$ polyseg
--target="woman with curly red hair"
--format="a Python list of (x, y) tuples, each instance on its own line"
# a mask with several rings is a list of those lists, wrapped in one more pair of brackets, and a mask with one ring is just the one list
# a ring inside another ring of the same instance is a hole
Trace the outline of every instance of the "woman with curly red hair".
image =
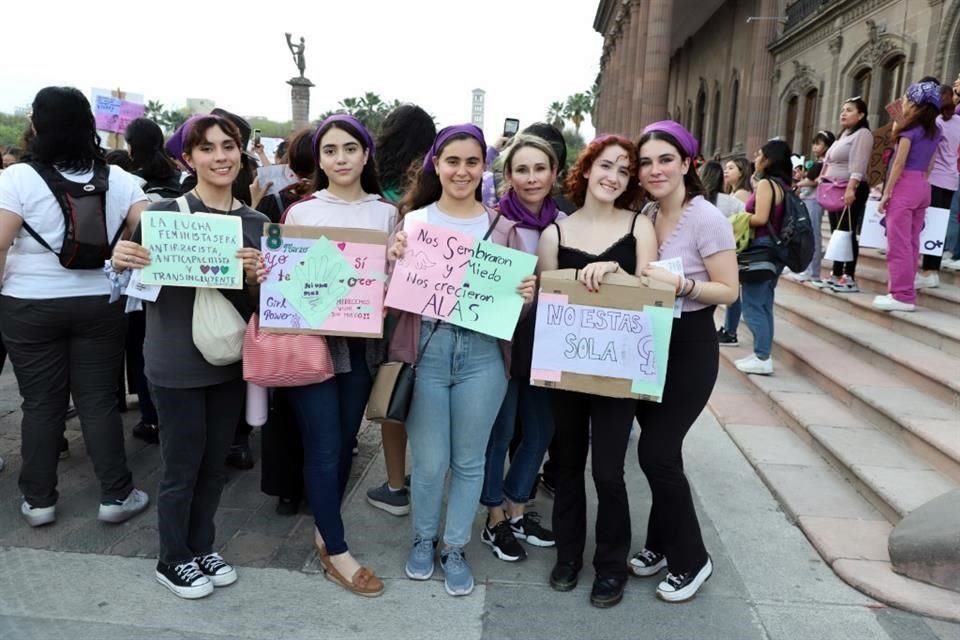
[[(556, 433), (551, 454), (557, 468), (553, 523), (558, 556), (550, 577), (551, 587), (562, 592), (575, 589), (582, 564), (586, 538), (586, 500), (584, 476), (588, 447), (592, 453), (592, 471), (597, 494), (596, 549), (593, 562), (596, 574), (590, 600), (597, 607), (612, 607), (621, 601), (628, 576), (627, 561), (631, 539), (629, 505), (622, 471), (637, 401), (569, 391), (555, 391), (553, 401)], [(577, 268), (579, 281), (590, 291), (599, 291), (604, 274), (622, 271), (635, 275), (657, 256), (656, 236), (651, 221), (630, 210), (639, 195), (637, 147), (625, 138), (614, 135), (599, 136), (583, 150), (566, 180), (567, 195), (579, 208), (576, 213), (544, 229), (538, 249), (540, 271), (568, 268)]]

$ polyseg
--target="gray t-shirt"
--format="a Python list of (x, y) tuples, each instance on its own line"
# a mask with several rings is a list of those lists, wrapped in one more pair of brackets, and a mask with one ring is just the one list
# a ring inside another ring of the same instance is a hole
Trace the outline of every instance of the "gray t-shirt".
[[(155, 304), (146, 302), (146, 332), (143, 350), (146, 376), (151, 383), (160, 387), (175, 388), (195, 388), (216, 385), (242, 377), (241, 362), (225, 366), (215, 366), (208, 363), (193, 344), (192, 323), (195, 288), (164, 286)], [(265, 215), (251, 208), (245, 206), (229, 212), (209, 208), (209, 212), (242, 217), (244, 247), (259, 248), (265, 222), (269, 221)], [(220, 290), (247, 320), (255, 309), (245, 285), (243, 290)], [(166, 199), (152, 204), (147, 209), (162, 211), (178, 211), (176, 200)], [(186, 195), (191, 210), (195, 212), (208, 211), (194, 195)], [(134, 241), (140, 242), (140, 228), (134, 234)]]

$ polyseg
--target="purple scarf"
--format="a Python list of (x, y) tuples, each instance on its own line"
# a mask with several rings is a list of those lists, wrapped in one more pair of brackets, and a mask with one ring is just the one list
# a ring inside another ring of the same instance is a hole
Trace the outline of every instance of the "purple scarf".
[(511, 189), (499, 200), (499, 211), (509, 220), (516, 223), (519, 227), (541, 231), (554, 222), (559, 214), (558, 206), (549, 194), (543, 202), (539, 216), (529, 211), (520, 200), (515, 191)]

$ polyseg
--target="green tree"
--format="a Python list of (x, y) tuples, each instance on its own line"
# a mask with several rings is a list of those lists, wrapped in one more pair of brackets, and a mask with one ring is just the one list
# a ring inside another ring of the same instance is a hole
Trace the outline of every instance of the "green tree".
[(172, 132), (182, 125), (190, 115), (184, 107), (180, 109), (165, 110), (160, 117), (160, 121), (156, 122), (167, 132)]
[(164, 111), (164, 106), (161, 102), (153, 100), (148, 100), (145, 106), (144, 116), (159, 124), (162, 119)]
[(565, 118), (569, 119), (574, 125), (576, 132), (579, 133), (580, 128), (585, 118), (590, 112), (592, 108), (591, 100), (589, 94), (580, 92), (568, 97), (563, 112)]
[(564, 111), (565, 107), (563, 102), (559, 101), (555, 101), (549, 105), (546, 116), (546, 121), (558, 129), (562, 130), (564, 123)]
[(252, 129), (260, 129), (262, 137), (279, 138), (286, 138), (293, 132), (293, 121), (280, 122), (274, 121), (266, 118), (253, 116), (255, 117), (246, 117)]
[(585, 140), (579, 132), (569, 128), (565, 128), (562, 132), (567, 148), (567, 156), (566, 169), (570, 169), (583, 149), (586, 145)]
[(321, 114), (317, 124), (324, 119), (335, 113), (347, 113), (356, 117), (368, 128), (375, 137), (379, 135), (384, 120), (389, 113), (401, 104), (398, 100), (386, 101), (374, 92), (366, 92), (360, 97), (348, 97), (339, 101), (338, 108)]
[(24, 132), (29, 125), (29, 119), (25, 116), (0, 113), (0, 145), (5, 147), (12, 146), (19, 147)]

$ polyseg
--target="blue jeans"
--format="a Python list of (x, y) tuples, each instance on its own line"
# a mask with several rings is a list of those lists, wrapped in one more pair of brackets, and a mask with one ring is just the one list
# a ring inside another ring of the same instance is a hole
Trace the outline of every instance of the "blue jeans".
[(316, 525), (330, 554), (336, 555), (347, 551), (340, 507), (352, 464), (352, 442), (358, 431), (373, 382), (365, 359), (365, 345), (363, 339), (349, 339), (351, 372), (340, 374), (322, 383), (287, 389), (287, 398), (300, 430), (303, 445), (304, 467), (303, 473), (308, 502), (314, 515)]
[[(954, 260), (960, 259), (960, 233), (958, 233), (958, 216), (960, 216), (960, 188), (955, 192), (951, 203), (946, 246), (953, 247), (952, 251)], [(954, 244), (950, 243), (951, 236), (954, 240)]]
[[(754, 341), (754, 352), (758, 358), (765, 360), (770, 357), (774, 332), (774, 292), (779, 276), (766, 281), (755, 283), (741, 283), (741, 296), (744, 319), (753, 335)], [(773, 242), (767, 237), (762, 237), (752, 241), (751, 246), (762, 245), (769, 245)]]
[(729, 335), (736, 337), (742, 313), (742, 298), (739, 296), (735, 302), (727, 306), (725, 314), (725, 318), (723, 327), (725, 332)]
[(424, 351), (424, 344), (433, 326), (433, 321), (424, 321), (421, 328), (420, 347), (423, 356), (417, 371), (417, 378), (406, 426), (412, 458), (411, 492), (415, 535), (423, 539), (436, 539), (439, 528), (445, 477), (449, 467), (451, 473), (443, 542), (448, 546), (463, 547), (469, 542), (483, 483), (485, 454), (491, 431), (507, 388), (503, 358), (498, 339), (442, 322)]
[[(505, 397), (493, 427), (486, 453), (486, 463), (483, 487), (480, 501), (485, 506), (496, 507), (502, 504), (505, 497), (515, 504), (525, 504), (531, 497), (537, 474), (545, 453), (553, 437), (554, 425), (549, 389), (531, 386), (528, 381), (513, 379), (509, 383)], [(519, 417), (523, 435), (504, 480), (504, 461)]]

